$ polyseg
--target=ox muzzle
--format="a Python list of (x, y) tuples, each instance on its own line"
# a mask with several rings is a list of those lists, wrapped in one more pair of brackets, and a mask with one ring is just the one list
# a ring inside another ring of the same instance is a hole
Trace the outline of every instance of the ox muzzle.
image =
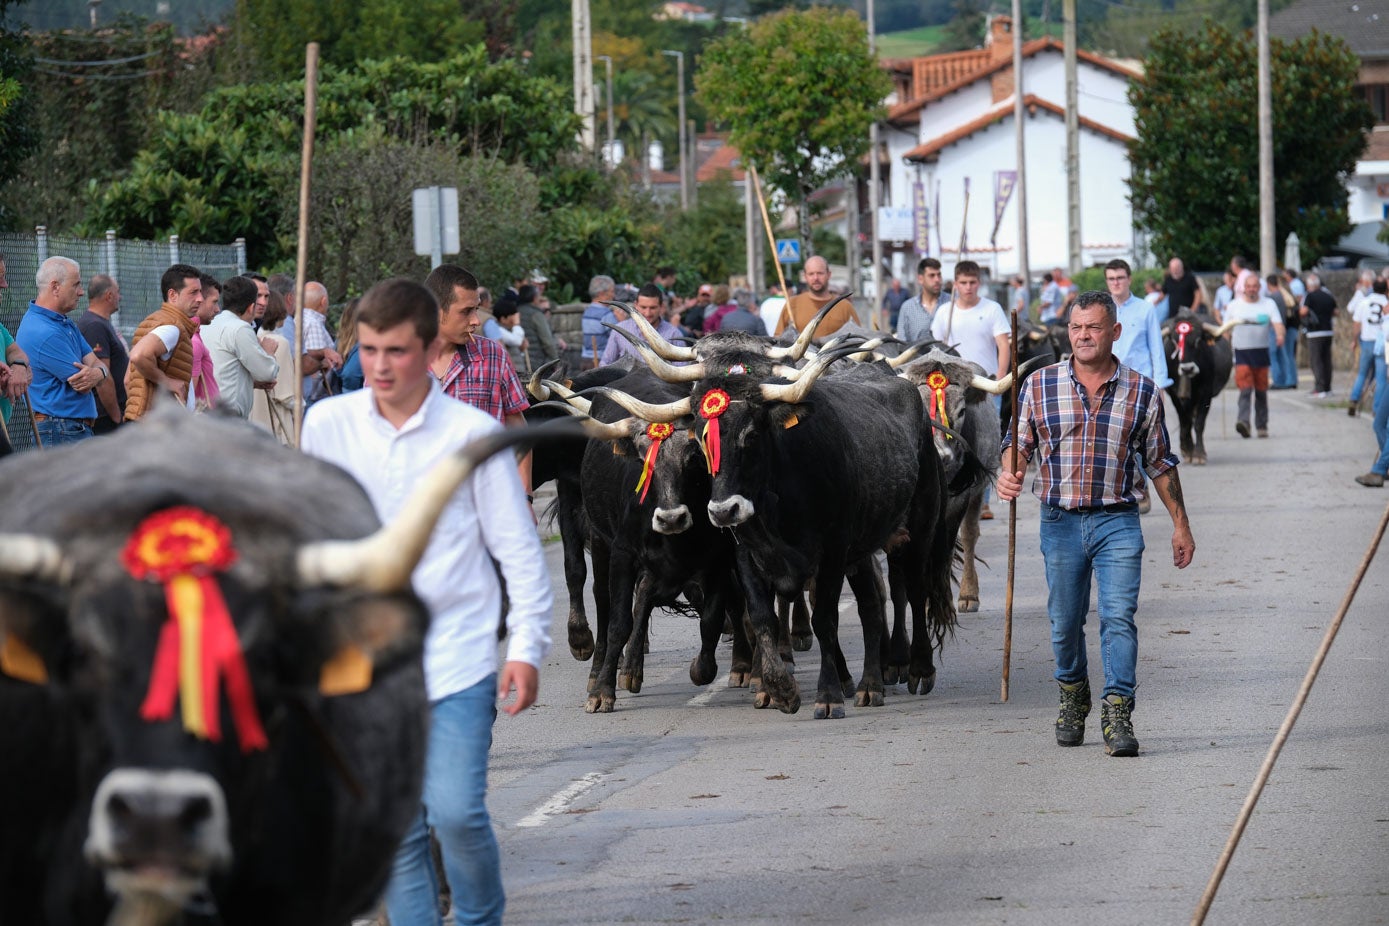
[(175, 914), (199, 894), (206, 891), (210, 874), (229, 866), (232, 860), (225, 795), (217, 782), (208, 775), (187, 770), (158, 770), (138, 768), (117, 768), (106, 775), (95, 792), (84, 851), (89, 862), (104, 873), (106, 885), (122, 904), (155, 905)]
[(693, 524), (693, 518), (687, 505), (683, 504), (674, 508), (656, 508), (653, 513), (652, 522), (652, 528), (657, 533), (665, 535), (675, 535), (689, 530)]
[(735, 527), (744, 523), (753, 517), (755, 510), (752, 501), (741, 495), (733, 495), (723, 499), (710, 501), (707, 506), (708, 514), (711, 522), (715, 527), (724, 528)]

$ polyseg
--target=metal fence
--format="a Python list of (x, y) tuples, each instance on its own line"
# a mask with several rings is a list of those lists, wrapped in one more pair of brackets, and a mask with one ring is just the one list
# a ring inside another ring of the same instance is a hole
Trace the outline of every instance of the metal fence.
[[(184, 243), (175, 235), (164, 241), (118, 239), (112, 230), (103, 239), (87, 239), (48, 234), (42, 226), (31, 233), (0, 233), (0, 250), (3, 254), (10, 290), (0, 291), (0, 322), (14, 335), (36, 291), (35, 279), (40, 264), (51, 256), (68, 257), (78, 262), (85, 285), (97, 272), (111, 275), (121, 286), (121, 308), (111, 322), (128, 339), (140, 322), (163, 302), (158, 283), (163, 273), (172, 263), (188, 263), (221, 280), (246, 271), (244, 241), (223, 245)], [(21, 399), (15, 406), (6, 426), (15, 451), (37, 447), (29, 404)]]

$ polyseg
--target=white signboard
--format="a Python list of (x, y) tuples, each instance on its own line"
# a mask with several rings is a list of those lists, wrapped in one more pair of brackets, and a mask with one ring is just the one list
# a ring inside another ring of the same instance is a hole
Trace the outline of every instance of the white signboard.
[(458, 193), (456, 188), (448, 187), (415, 188), (412, 195), (413, 215), (414, 249), (416, 254), (433, 256), (435, 267), (440, 263), (442, 254), (458, 254), (460, 250)]
[(914, 214), (911, 206), (903, 207), (880, 207), (878, 211), (878, 236), (881, 241), (911, 241), (914, 237)]

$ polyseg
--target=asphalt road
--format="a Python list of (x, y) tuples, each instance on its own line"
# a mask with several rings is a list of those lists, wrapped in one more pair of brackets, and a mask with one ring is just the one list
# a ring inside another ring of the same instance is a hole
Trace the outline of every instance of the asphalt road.
[[(1217, 398), (1207, 436), (1210, 465), (1181, 467), (1197, 545), (1195, 562), (1184, 572), (1171, 566), (1170, 522), (1159, 504), (1144, 520), (1147, 549), (1140, 607), (1140, 687), (1134, 720), (1143, 755), (1120, 760), (1104, 755), (1094, 710), (1082, 749), (1054, 745), (1055, 704), (1034, 497), (1020, 501), (1010, 700), (1000, 700), (1007, 533), (1006, 506), (982, 530), (982, 604), (946, 646), (936, 690), (925, 698), (891, 687), (883, 708), (854, 708), (837, 721), (753, 709), (748, 690), (725, 688), (726, 645), (715, 685), (696, 689), (686, 673), (698, 645), (695, 621), (658, 611), (641, 693), (620, 693), (614, 714), (583, 712), (587, 668), (567, 653), (559, 544), (547, 548), (556, 589), (555, 646), (544, 668), (540, 703), (523, 717), (497, 720), (489, 802), (501, 843), (511, 923), (524, 924), (625, 923), (1043, 924), (1188, 923), (1258, 769), (1389, 502), (1389, 492), (1354, 485), (1371, 460), (1374, 443), (1368, 420), (1347, 418), (1343, 406), (1310, 399), (1303, 390), (1271, 393), (1271, 439), (1242, 440), (1233, 431), (1234, 395)], [(1207, 922), (1221, 924), (1389, 923), (1389, 548), (1374, 561), (1231, 865)], [(799, 654), (797, 682), (813, 695), (819, 652)], [(851, 610), (843, 642), (857, 676), (861, 644)], [(1102, 684), (1096, 633), (1090, 634), (1092, 683)]]

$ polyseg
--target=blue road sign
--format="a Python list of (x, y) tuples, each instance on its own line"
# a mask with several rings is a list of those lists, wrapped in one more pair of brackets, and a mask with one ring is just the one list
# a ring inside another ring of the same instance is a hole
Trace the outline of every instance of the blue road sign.
[(776, 246), (777, 261), (781, 263), (791, 264), (800, 262), (800, 243), (798, 239), (776, 239)]

